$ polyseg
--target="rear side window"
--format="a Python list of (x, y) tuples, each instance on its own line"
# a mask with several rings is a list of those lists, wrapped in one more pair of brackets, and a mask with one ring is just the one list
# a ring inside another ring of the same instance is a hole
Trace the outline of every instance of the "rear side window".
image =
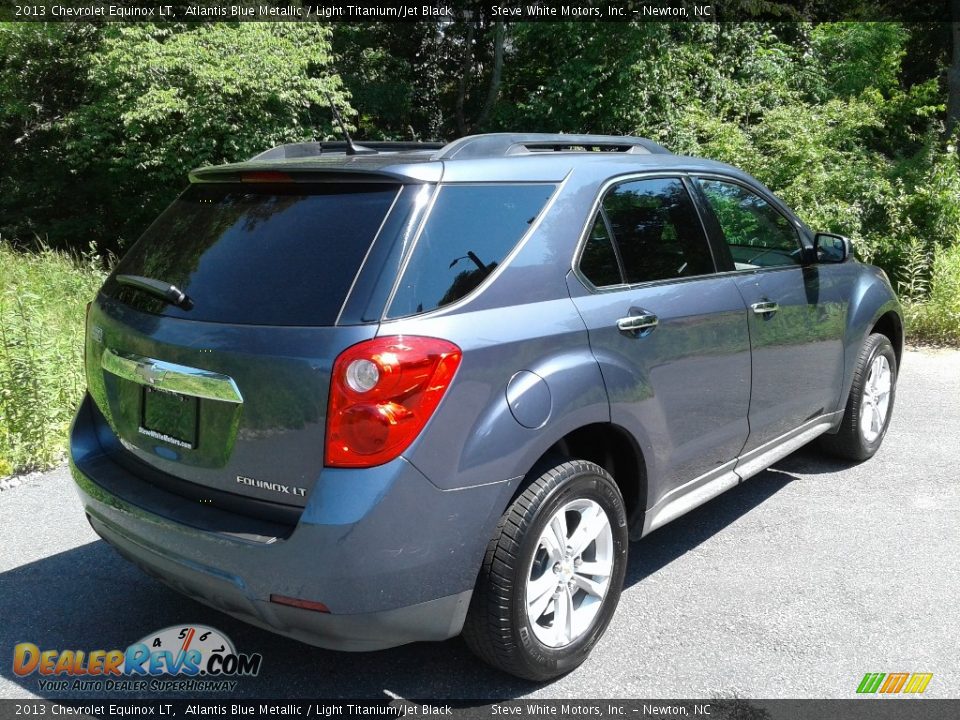
[(609, 191), (603, 200), (601, 217), (605, 215), (612, 235), (618, 249), (625, 281), (630, 284), (651, 281), (708, 274), (715, 270), (710, 248), (692, 201), (681, 180), (675, 177), (625, 182)]
[[(150, 227), (124, 257), (103, 289), (105, 293), (146, 312), (185, 319), (242, 324), (295, 325), (332, 325), (379, 228), (398, 193), (400, 186), (383, 183), (328, 184), (301, 185), (193, 184)], [(116, 282), (116, 274), (143, 276), (175, 285), (194, 301), (190, 311), (167, 303), (147, 293)]]
[(483, 282), (514, 248), (536, 219), (555, 189), (555, 185), (537, 184), (490, 184), (486, 185), (449, 185), (441, 187), (433, 208), (411, 254), (388, 312), (388, 317), (400, 317), (437, 309), (464, 297)]

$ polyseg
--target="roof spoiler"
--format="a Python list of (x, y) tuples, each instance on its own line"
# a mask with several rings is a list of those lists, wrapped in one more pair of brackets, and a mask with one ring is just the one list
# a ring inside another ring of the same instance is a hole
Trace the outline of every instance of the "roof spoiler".
[[(250, 158), (250, 161), (263, 161), (317, 157), (330, 154), (348, 154), (349, 144), (345, 141), (328, 141), (324, 142), (308, 142), (284, 144), (272, 148)], [(379, 153), (387, 153), (409, 151), (432, 151), (444, 148), (443, 142), (387, 141), (363, 141), (363, 147)]]

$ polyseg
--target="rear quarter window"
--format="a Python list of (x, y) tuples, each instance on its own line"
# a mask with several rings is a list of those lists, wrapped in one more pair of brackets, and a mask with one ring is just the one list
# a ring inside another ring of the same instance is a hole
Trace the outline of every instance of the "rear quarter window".
[(484, 185), (449, 185), (440, 187), (434, 206), (412, 251), (388, 311), (388, 317), (396, 318), (434, 310), (459, 300), (480, 285), (510, 253), (530, 228), (545, 206), (556, 187), (551, 184), (488, 184)]
[[(399, 191), (399, 186), (390, 183), (230, 184), (191, 185), (150, 227), (124, 257), (104, 286), (104, 293), (145, 312), (185, 319), (240, 324), (320, 326), (333, 324), (375, 236)], [(118, 283), (114, 278), (121, 274), (144, 276), (175, 285), (194, 301), (190, 310), (165, 303), (152, 295)]]

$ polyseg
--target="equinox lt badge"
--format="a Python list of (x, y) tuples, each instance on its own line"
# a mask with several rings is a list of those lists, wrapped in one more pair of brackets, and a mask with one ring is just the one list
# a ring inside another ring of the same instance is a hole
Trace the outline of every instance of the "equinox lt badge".
[(249, 477), (239, 475), (235, 477), (237, 483), (272, 491), (302, 497), (307, 493), (305, 488), (296, 487), (253, 479)]

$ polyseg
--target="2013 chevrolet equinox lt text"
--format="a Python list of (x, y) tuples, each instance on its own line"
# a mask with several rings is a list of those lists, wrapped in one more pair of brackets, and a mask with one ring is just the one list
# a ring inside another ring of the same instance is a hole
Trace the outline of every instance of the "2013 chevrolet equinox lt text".
[(901, 309), (884, 273), (854, 260), (845, 237), (813, 233), (755, 179), (725, 164), (671, 154), (648, 139), (606, 136), (491, 134), (440, 145), (312, 143), (279, 146), (243, 163), (196, 170), (187, 189), (124, 256), (89, 309), (85, 359), (88, 390), (71, 431), (72, 470), (86, 514), (96, 532), (126, 557), (179, 591), (255, 625), (328, 649), (368, 650), (462, 635), (484, 661), (523, 678), (548, 679), (577, 667), (602, 636), (619, 602), (629, 543), (764, 469), (810, 440), (847, 459), (866, 460), (877, 451), (889, 424), (903, 339)]

